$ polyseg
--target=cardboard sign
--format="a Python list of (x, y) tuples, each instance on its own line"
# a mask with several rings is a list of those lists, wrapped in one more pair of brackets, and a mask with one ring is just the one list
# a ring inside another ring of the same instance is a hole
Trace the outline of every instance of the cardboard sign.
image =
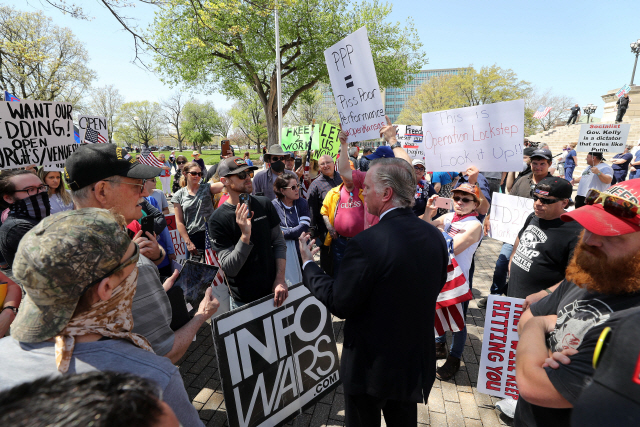
[(181, 260), (186, 259), (187, 251), (186, 243), (178, 231), (176, 225), (175, 214), (165, 215), (166, 220), (168, 229), (173, 243), (176, 257), (176, 260)]
[(319, 161), (320, 157), (324, 155), (330, 155), (334, 161), (337, 159), (337, 155), (340, 148), (340, 142), (338, 136), (341, 129), (328, 123), (324, 122), (320, 128), (319, 137), (319, 146), (315, 151), (312, 158)]
[(518, 340), (517, 326), (523, 311), (524, 299), (505, 297), (494, 295), (490, 295), (487, 302), (481, 357), (477, 386), (479, 392), (505, 398), (509, 397), (517, 400), (519, 396), (516, 380), (516, 351)]
[(87, 143), (108, 143), (109, 141), (107, 122), (107, 118), (100, 116), (91, 116), (81, 115), (78, 120), (79, 136), (82, 142)]
[(513, 245), (528, 216), (533, 212), (533, 199), (497, 193), (492, 193), (490, 224), (491, 228), (488, 236), (509, 244)]
[(0, 102), (0, 169), (10, 169), (33, 165), (39, 166), (57, 164), (63, 164), (66, 160), (79, 146), (74, 140), (74, 131), (72, 119), (72, 107), (70, 103), (35, 101), (28, 101)]
[(314, 150), (318, 149), (319, 145), (319, 126), (306, 125), (308, 126), (301, 126), (286, 128), (282, 129), (281, 145), (284, 151), (307, 151), (309, 148), (309, 142), (312, 138), (312, 144), (311, 149)]
[(379, 129), (386, 125), (385, 113), (369, 43), (366, 27), (362, 27), (328, 49), (324, 53), (333, 92), (343, 131), (348, 135), (347, 143), (380, 138)]
[(428, 171), (440, 172), (461, 171), (473, 165), (482, 171), (495, 172), (522, 171), (524, 123), (524, 100), (516, 100), (491, 104), (427, 113), (423, 114), (423, 143), (425, 154), (425, 166)]
[(213, 334), (229, 425), (233, 427), (282, 425), (337, 387), (340, 382), (338, 354), (329, 311), (301, 284), (289, 287), (289, 294), (281, 308), (274, 307), (273, 296), (270, 295), (213, 319)]
[(625, 84), (620, 90), (616, 92), (616, 96), (619, 98), (622, 97), (625, 93), (629, 93), (630, 89), (630, 86), (627, 84)]
[(417, 159), (423, 160), (424, 158), (423, 139), (422, 126), (404, 125), (397, 125), (397, 139), (412, 160)]
[(629, 135), (631, 124), (583, 124), (580, 129), (580, 133), (577, 146), (575, 151), (582, 152), (604, 152), (619, 153), (623, 152)]

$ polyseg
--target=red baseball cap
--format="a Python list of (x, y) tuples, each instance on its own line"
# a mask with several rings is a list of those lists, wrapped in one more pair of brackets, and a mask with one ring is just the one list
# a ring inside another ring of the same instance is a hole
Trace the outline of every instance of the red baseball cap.
[[(638, 232), (640, 231), (640, 226), (620, 217), (606, 211), (601, 203), (593, 205), (586, 205), (567, 213), (561, 215), (561, 219), (566, 222), (574, 220), (578, 222), (587, 230), (595, 234), (603, 236), (615, 236)], [(640, 179), (632, 179), (610, 187), (602, 193), (615, 196), (619, 198), (640, 206)]]

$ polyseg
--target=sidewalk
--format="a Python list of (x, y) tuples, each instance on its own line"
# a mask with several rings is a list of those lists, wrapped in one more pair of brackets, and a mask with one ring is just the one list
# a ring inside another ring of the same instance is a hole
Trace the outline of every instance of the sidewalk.
[[(492, 405), (500, 399), (476, 392), (476, 387), (481, 349), (485, 310), (477, 308), (476, 301), (482, 296), (488, 294), (496, 259), (503, 243), (492, 239), (485, 239), (475, 255), (474, 294), (475, 300), (471, 301), (467, 315), (468, 336), (460, 370), (452, 380), (444, 382), (436, 379), (427, 405), (419, 404), (418, 426), (483, 427), (511, 425), (511, 420), (501, 415)], [(197, 341), (192, 344), (185, 355), (178, 363), (189, 397), (206, 426), (228, 426), (224, 402), (210, 326), (207, 322), (198, 332)], [(344, 399), (342, 385), (320, 402), (292, 421), (288, 425), (309, 427), (324, 426), (344, 426)], [(344, 323), (341, 319), (333, 318), (334, 330), (338, 344), (338, 351), (341, 352), (343, 339), (342, 330)]]

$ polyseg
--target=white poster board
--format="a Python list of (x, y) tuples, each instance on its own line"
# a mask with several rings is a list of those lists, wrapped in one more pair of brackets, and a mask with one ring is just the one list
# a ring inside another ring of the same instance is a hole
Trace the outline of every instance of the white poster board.
[(11, 169), (34, 165), (38, 166), (58, 164), (63, 164), (66, 160), (80, 145), (75, 143), (72, 116), (73, 109), (71, 103), (26, 100), (10, 102), (6, 101), (0, 102), (0, 169)]
[(581, 152), (602, 152), (619, 153), (623, 152), (629, 135), (631, 124), (595, 124), (585, 124), (581, 125), (579, 138), (576, 151)]
[(524, 129), (524, 100), (517, 100), (428, 113), (423, 113), (423, 140), (426, 170), (438, 172), (462, 171), (473, 165), (482, 171), (497, 172), (522, 171), (522, 164)]
[(397, 125), (397, 139), (412, 160), (417, 159), (423, 160), (424, 156), (423, 141), (422, 126), (406, 125)]
[(625, 94), (630, 92), (630, 87), (628, 84), (624, 84), (621, 89), (619, 89), (616, 93), (616, 97), (620, 98), (621, 97)]
[(386, 125), (385, 113), (367, 34), (366, 27), (362, 27), (339, 42), (327, 49), (324, 53), (333, 92), (343, 131), (348, 135), (347, 143), (380, 138), (379, 129)]
[(78, 121), (79, 137), (82, 142), (89, 143), (108, 143), (109, 141), (107, 122), (107, 118), (102, 116), (94, 116), (80, 115)]
[(524, 299), (506, 297), (494, 295), (490, 295), (487, 302), (481, 357), (477, 386), (478, 391), (486, 394), (518, 400), (519, 394), (516, 382), (516, 351), (519, 338), (517, 330), (517, 326), (523, 311)]
[(509, 244), (513, 245), (528, 216), (534, 211), (533, 206), (533, 199), (497, 193), (493, 193), (491, 207), (490, 224), (491, 228), (488, 236)]

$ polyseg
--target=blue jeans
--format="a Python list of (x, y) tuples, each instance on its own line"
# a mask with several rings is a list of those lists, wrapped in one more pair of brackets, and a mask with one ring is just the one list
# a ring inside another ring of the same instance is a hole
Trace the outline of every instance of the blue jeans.
[(575, 167), (576, 166), (571, 166), (567, 167), (565, 166), (564, 172), (564, 176), (565, 180), (570, 181), (573, 179), (573, 175)]
[(493, 277), (493, 281), (490, 290), (490, 294), (499, 295), (506, 293), (506, 286), (507, 282), (509, 258), (513, 249), (513, 245), (506, 243), (504, 243), (500, 252), (498, 259), (497, 259)]
[(331, 245), (332, 245), (333, 259), (333, 275), (334, 279), (337, 278), (340, 265), (344, 255), (348, 241), (347, 239), (339, 235), (337, 239), (333, 239)]

